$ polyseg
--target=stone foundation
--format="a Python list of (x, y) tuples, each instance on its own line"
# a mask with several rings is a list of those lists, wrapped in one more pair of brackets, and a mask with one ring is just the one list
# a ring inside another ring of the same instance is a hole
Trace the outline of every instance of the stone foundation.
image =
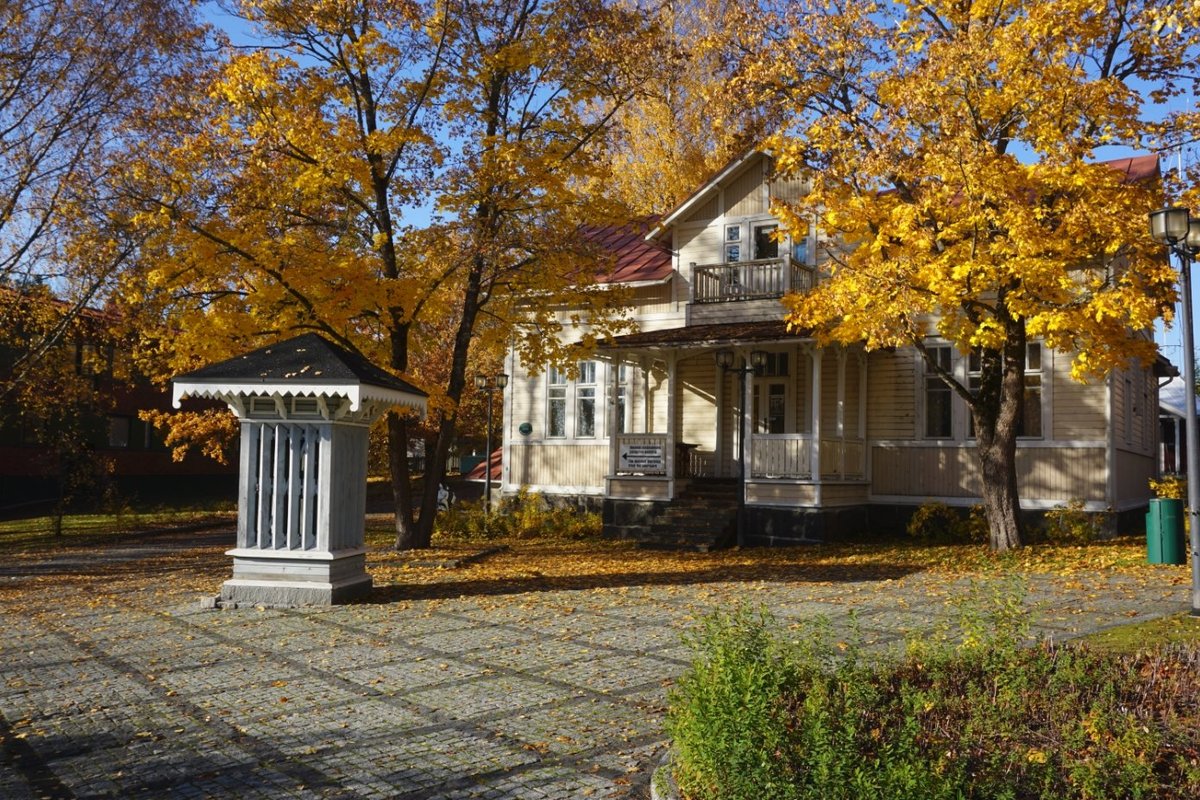
[(250, 550), (240, 548), (226, 553), (234, 557), (233, 578), (223, 584), (220, 599), (221, 606), (260, 605), (274, 607), (327, 606), (351, 601), (367, 595), (372, 587), (372, 579), (365, 571), (365, 549), (357, 549), (330, 553)]

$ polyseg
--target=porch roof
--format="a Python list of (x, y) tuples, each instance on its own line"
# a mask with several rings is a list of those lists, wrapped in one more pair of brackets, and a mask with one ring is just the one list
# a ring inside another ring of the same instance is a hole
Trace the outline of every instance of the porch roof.
[(599, 348), (613, 350), (640, 348), (662, 348), (696, 346), (717, 346), (744, 343), (774, 341), (794, 341), (809, 338), (809, 331), (789, 331), (786, 323), (780, 319), (775, 321), (742, 322), (696, 325), (628, 334), (600, 343)]

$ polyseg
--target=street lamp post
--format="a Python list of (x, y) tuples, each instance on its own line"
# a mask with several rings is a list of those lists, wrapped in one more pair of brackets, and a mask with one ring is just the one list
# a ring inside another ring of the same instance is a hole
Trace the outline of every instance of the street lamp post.
[(1188, 208), (1168, 207), (1153, 212), (1149, 215), (1151, 236), (1178, 256), (1180, 265), (1183, 326), (1183, 379), (1185, 383), (1186, 407), (1186, 432), (1187, 498), (1190, 538), (1192, 585), (1191, 615), (1200, 617), (1200, 447), (1196, 445), (1197, 419), (1196, 411), (1193, 316), (1190, 267), (1192, 262), (1200, 252), (1200, 219), (1191, 217)]
[(492, 473), (491, 465), (492, 451), (493, 409), (494, 390), (503, 390), (507, 385), (509, 376), (503, 372), (492, 376), (476, 374), (474, 380), (476, 388), (487, 392), (487, 413), (485, 455), (485, 481), (484, 504), (485, 515), (490, 515), (491, 507)]
[(767, 361), (767, 353), (759, 349), (751, 352), (748, 364), (744, 363), (739, 367), (734, 367), (735, 356), (732, 350), (722, 349), (715, 353), (716, 365), (726, 372), (737, 372), (739, 377), (741, 416), (739, 423), (738, 450), (738, 502), (736, 522), (737, 546), (742, 547), (745, 542), (745, 508), (746, 502), (745, 479), (745, 440), (748, 433), (746, 422), (746, 384), (747, 376), (764, 367)]

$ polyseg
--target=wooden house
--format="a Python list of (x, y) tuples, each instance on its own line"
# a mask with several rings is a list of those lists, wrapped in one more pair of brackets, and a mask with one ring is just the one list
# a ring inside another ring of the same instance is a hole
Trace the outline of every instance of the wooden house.
[[(787, 292), (804, 292), (821, 280), (827, 244), (815, 224), (799, 235), (781, 237), (769, 207), (773, 198), (792, 199), (805, 190), (801, 182), (773, 179), (769, 155), (753, 151), (741, 156), (643, 234), (613, 231), (605, 243), (618, 259), (609, 280), (627, 286), (638, 331), (604, 343), (594, 357), (570, 371), (551, 368), (530, 374), (510, 354), (504, 416), (503, 492), (531, 491), (586, 500), (604, 508), (606, 530), (615, 535), (662, 539), (705, 546), (728, 536), (738, 500), (744, 497), (746, 544), (772, 544), (849, 535), (900, 522), (920, 504), (934, 501), (963, 508), (980, 502), (979, 468), (966, 405), (929, 373), (914, 348), (869, 352), (860, 347), (826, 347), (786, 329), (780, 298)], [(1081, 499), (1088, 510), (1130, 511), (1146, 505), (1158, 447), (1158, 385), (1153, 365), (1129, 367), (1091, 384), (1079, 384), (1069, 375), (1071, 358), (1032, 341), (1028, 348), (1025, 377), (1027, 408), (1017, 455), (1023, 508), (1038, 512)], [(932, 338), (927, 344), (966, 382), (973, 360)], [(1157, 174), (1157, 161), (1152, 156), (1122, 165), (1134, 179)]]

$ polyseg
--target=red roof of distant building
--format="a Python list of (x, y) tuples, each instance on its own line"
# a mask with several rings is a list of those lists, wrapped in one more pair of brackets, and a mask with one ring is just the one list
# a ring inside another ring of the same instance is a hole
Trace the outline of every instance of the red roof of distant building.
[[(502, 448), (497, 448), (492, 453), (487, 462), (490, 466), (492, 481), (497, 482), (501, 480), (502, 476)], [(473, 480), (484, 481), (486, 477), (485, 468), (485, 462), (482, 461), (462, 477), (468, 480)]]
[(1155, 154), (1146, 155), (1108, 160), (1100, 162), (1125, 172), (1127, 182), (1133, 183), (1159, 176), (1159, 156)]

